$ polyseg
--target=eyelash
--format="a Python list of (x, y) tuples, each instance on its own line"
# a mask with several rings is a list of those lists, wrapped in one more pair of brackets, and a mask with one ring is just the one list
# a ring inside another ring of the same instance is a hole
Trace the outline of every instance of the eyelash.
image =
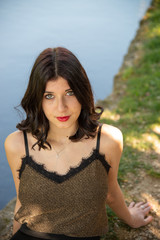
[(74, 94), (74, 92), (73, 91), (69, 91), (65, 94), (67, 95), (69, 92), (69, 96), (73, 96)]
[[(46, 96), (45, 94), (45, 98), (48, 100), (55, 98), (53, 97), (55, 96), (51, 94), (47, 94)], [(73, 91), (69, 91), (65, 94), (68, 96), (73, 96), (74, 94), (74, 92)]]
[[(49, 100), (54, 98), (55, 97), (51, 94), (47, 94), (46, 96), (45, 94), (45, 98)], [(52, 97), (49, 97), (50, 96)]]

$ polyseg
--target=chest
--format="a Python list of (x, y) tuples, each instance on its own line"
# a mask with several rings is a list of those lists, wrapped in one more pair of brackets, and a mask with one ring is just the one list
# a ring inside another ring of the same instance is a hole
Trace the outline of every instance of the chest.
[(68, 146), (67, 144), (66, 148), (62, 146), (58, 146), (58, 147), (53, 145), (51, 149), (47, 150), (42, 149), (39, 151), (37, 150), (35, 151), (30, 148), (30, 156), (31, 154), (33, 160), (37, 163), (44, 166), (45, 169), (50, 172), (55, 172), (59, 174), (60, 175), (64, 175), (68, 172), (70, 168), (75, 168), (79, 165), (80, 165), (83, 160), (84, 159), (88, 159), (93, 153), (93, 149), (95, 149), (95, 145), (96, 145), (95, 139), (88, 139), (90, 140), (79, 142), (71, 142)]
[[(86, 165), (76, 169), (72, 169), (65, 175), (58, 175), (54, 172), (51, 173), (50, 177), (39, 169), (36, 170), (27, 164), (21, 176), (19, 192), (19, 196), (21, 203), (27, 206), (32, 205), (40, 206), (42, 208), (49, 209), (54, 206), (54, 208), (68, 208), (66, 207), (74, 208), (79, 206), (84, 207), (90, 203), (94, 206), (103, 204), (106, 198), (107, 194), (107, 172), (101, 161), (95, 160)], [(62, 180), (58, 183), (57, 180)]]

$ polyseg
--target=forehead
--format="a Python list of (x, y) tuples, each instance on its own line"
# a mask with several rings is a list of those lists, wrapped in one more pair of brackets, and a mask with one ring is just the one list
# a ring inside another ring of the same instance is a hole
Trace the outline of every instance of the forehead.
[(45, 91), (53, 91), (51, 92), (62, 90), (70, 89), (70, 87), (66, 79), (62, 78), (63, 77), (59, 77), (55, 80), (52, 80), (52, 79), (47, 82), (46, 85)]

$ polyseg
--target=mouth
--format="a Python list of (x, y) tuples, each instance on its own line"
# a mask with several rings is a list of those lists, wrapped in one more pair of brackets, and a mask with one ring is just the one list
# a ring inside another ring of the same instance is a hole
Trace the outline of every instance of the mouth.
[(57, 117), (58, 121), (64, 122), (68, 120), (70, 117), (71, 116), (65, 116), (63, 117)]

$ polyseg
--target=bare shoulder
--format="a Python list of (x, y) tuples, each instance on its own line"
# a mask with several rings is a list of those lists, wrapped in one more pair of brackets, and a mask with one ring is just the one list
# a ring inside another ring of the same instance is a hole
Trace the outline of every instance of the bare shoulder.
[(24, 147), (23, 132), (19, 131), (16, 131), (7, 136), (7, 138), (5, 140), (4, 147), (5, 145), (5, 150), (9, 151), (13, 153), (16, 152), (16, 153), (21, 151)]
[(123, 136), (121, 131), (119, 131), (121, 130), (113, 126), (105, 124), (103, 124), (102, 129), (102, 142), (105, 144), (106, 141), (109, 142), (114, 145), (121, 144), (123, 143)]
[(104, 153), (106, 157), (106, 158), (110, 163), (110, 161), (114, 161), (114, 159), (117, 159), (119, 162), (122, 153), (123, 147), (123, 136), (121, 131), (117, 128), (113, 126), (105, 124), (103, 124), (101, 132), (101, 149), (102, 153)]
[[(4, 145), (6, 153), (7, 158), (10, 165), (12, 163), (13, 159), (15, 160), (17, 159), (21, 159), (22, 155), (23, 157), (25, 153), (24, 142), (23, 132), (19, 131), (16, 131), (14, 132), (9, 135), (8, 136), (5, 141)], [(15, 161), (14, 162), (15, 164)]]
[(6, 155), (7, 159), (12, 172), (13, 177), (15, 184), (16, 191), (18, 197), (19, 181), (19, 174), (18, 169), (19, 171), (22, 162), (22, 158), (25, 154), (24, 139), (23, 134), (24, 133), (20, 131), (16, 131), (12, 133), (6, 138), (4, 145), (5, 147)]

